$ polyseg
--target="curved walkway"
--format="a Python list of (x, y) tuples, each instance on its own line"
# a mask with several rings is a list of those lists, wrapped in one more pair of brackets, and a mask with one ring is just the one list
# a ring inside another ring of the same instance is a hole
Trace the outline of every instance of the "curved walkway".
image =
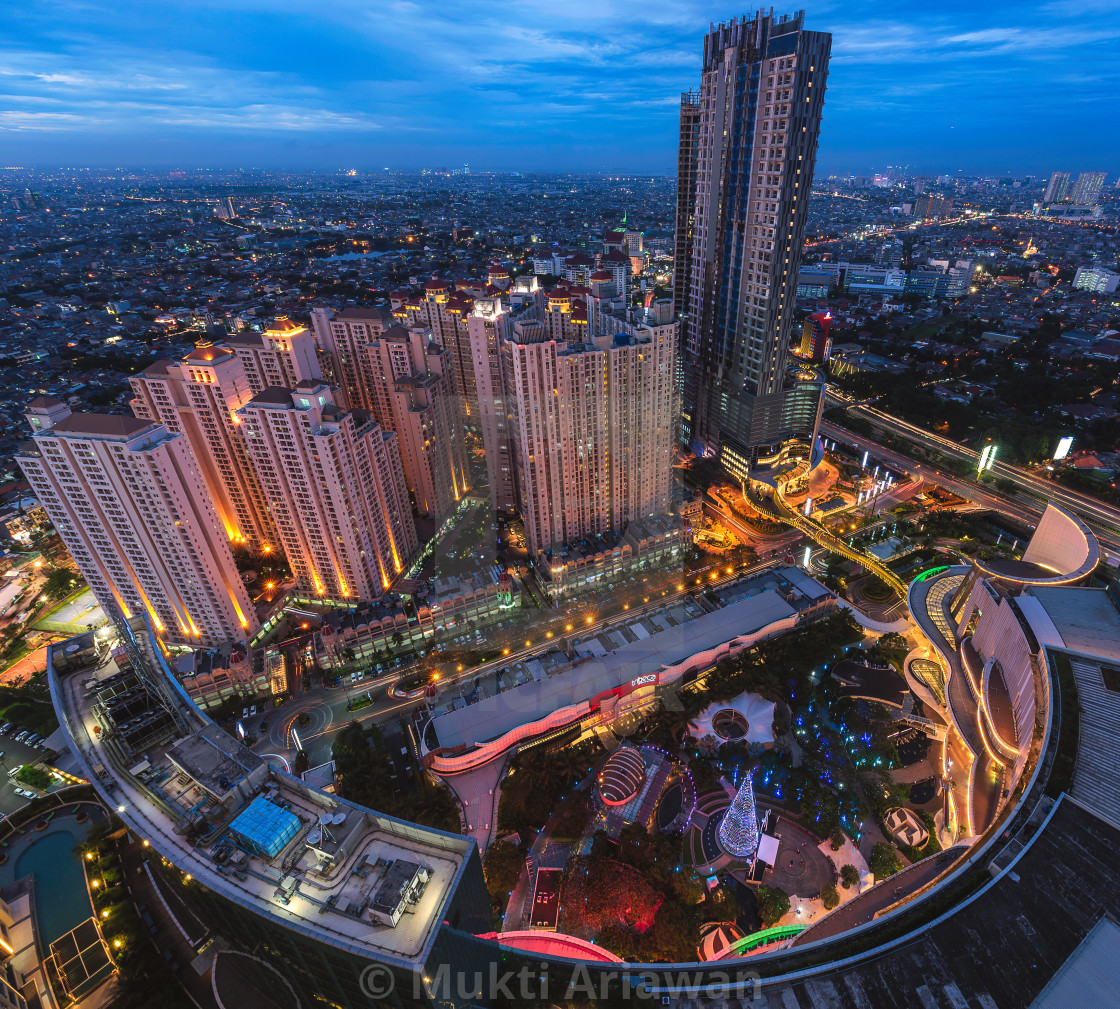
[(855, 619), (864, 629), (881, 634), (892, 632), (903, 634), (912, 629), (913, 625), (912, 620), (902, 619), (888, 623), (874, 620), (857, 607), (842, 597), (839, 601), (840, 606), (850, 611)]
[(753, 507), (774, 520), (791, 526), (809, 537), (823, 547), (859, 565), (882, 581), (892, 589), (905, 601), (907, 596), (906, 587), (896, 574), (871, 555), (863, 551), (857, 550), (831, 532), (821, 524), (805, 516), (788, 504), (775, 488), (772, 503), (766, 503), (761, 495), (750, 495), (748, 485), (743, 486), (743, 495)]
[(938, 853), (903, 869), (860, 894), (838, 908), (795, 938), (790, 945), (798, 946), (836, 935), (868, 922), (893, 905), (901, 902), (928, 884), (964, 853), (964, 848)]

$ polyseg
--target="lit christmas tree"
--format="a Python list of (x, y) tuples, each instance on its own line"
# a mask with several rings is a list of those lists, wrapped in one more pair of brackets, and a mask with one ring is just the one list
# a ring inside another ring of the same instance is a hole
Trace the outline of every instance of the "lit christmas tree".
[(727, 853), (743, 859), (753, 859), (756, 855), (759, 842), (759, 829), (751, 774), (747, 773), (735, 798), (721, 821), (718, 832), (720, 844)]

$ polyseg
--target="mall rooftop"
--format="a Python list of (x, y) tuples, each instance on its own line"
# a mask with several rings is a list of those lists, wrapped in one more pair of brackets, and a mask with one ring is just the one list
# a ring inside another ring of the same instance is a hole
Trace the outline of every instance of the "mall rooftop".
[(167, 739), (139, 754), (125, 752), (104, 728), (104, 712), (98, 708), (99, 684), (119, 683), (117, 663), (51, 674), (52, 697), (85, 774), (131, 829), (180, 870), (222, 896), (312, 938), (382, 962), (413, 969), (425, 962), (475, 844), (471, 838), (443, 833), (377, 813), (311, 787), (275, 768), (205, 718), (187, 699), (139, 631), (135, 635), (140, 651), (167, 681), (167, 701), (180, 723)]

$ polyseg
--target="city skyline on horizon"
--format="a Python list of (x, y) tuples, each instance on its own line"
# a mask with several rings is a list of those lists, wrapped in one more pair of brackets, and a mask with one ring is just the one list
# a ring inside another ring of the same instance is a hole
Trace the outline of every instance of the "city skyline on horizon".
[[(33, 3), (7, 13), (0, 63), (4, 97), (0, 126), (9, 164), (156, 168), (206, 165), (214, 168), (406, 170), (467, 163), (477, 170), (675, 173), (674, 127), (680, 92), (697, 86), (696, 68), (709, 22), (751, 13), (683, 0), (641, 7), (574, 4), (559, 12), (521, 3), (512, 17), (405, 2), (370, 11), (342, 0), (319, 11), (314, 22), (293, 5), (231, 0), (192, 10), (157, 11), (137, 2), (104, 13), (81, 5)], [(1055, 26), (1030, 31), (1009, 3), (977, 11), (957, 2), (913, 13), (897, 5), (869, 15), (824, 2), (806, 11), (808, 29), (833, 33), (833, 71), (825, 106), (818, 175), (870, 173), (887, 164), (908, 164), (918, 174), (1043, 175), (1060, 168), (1115, 171), (1120, 141), (1102, 122), (1120, 74), (1106, 53), (1120, 32), (1107, 17), (1120, 9), (1116, 0), (1095, 0), (1086, 5), (1057, 0), (1043, 6)], [(156, 50), (152, 39), (175, 39), (174, 48)], [(1087, 42), (1086, 19), (1096, 18)]]

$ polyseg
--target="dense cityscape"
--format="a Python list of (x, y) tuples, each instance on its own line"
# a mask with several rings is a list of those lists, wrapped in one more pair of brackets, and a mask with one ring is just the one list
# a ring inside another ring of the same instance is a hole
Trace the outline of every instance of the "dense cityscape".
[(673, 136), (676, 174), (477, 169), (466, 163), (309, 170), (0, 166), (0, 757), (0, 1006), (181, 1006), (604, 1006), (641, 998), (671, 1006), (1010, 1007), (1120, 1003), (1104, 976), (1117, 956), (1120, 822), (1120, 180), (1115, 169), (1069, 149), (1041, 174), (946, 172), (870, 163), (863, 175), (821, 171), (834, 54), (827, 14), (758, 12), (701, 29)]

